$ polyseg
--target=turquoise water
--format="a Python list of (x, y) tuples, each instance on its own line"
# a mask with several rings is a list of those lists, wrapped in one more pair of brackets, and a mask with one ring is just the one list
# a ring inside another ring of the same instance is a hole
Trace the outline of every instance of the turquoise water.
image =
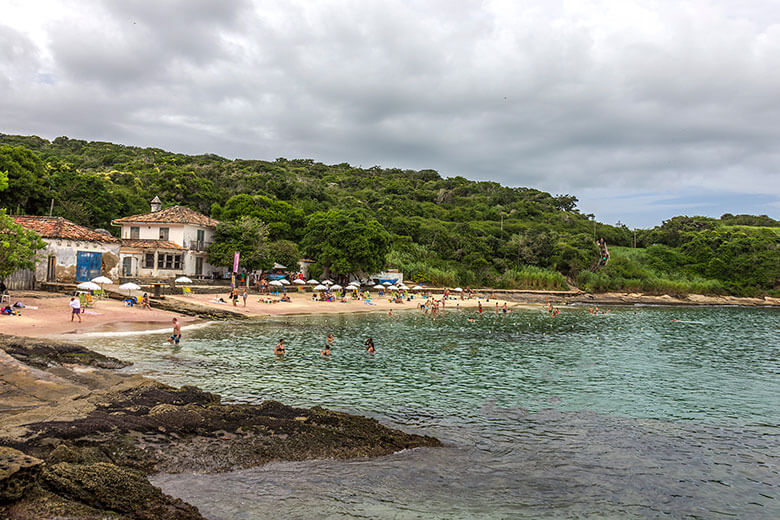
[[(538, 310), (521, 310), (507, 316), (488, 313), (470, 323), (476, 313), (450, 311), (438, 320), (416, 313), (287, 318), (248, 324), (219, 324), (187, 332), (178, 350), (165, 343), (163, 335), (133, 335), (101, 338), (97, 350), (136, 362), (130, 369), (172, 384), (194, 384), (240, 403), (274, 399), (301, 406), (318, 405), (373, 416), (388, 424), (440, 437), (448, 447), (412, 451), (372, 460), (283, 463), (220, 475), (159, 475), (154, 481), (166, 491), (196, 504), (209, 518), (583, 518), (648, 518), (780, 518), (780, 311), (773, 309), (631, 307), (592, 317), (585, 308), (564, 309), (556, 319)], [(318, 354), (328, 331), (336, 336), (331, 360)], [(280, 360), (271, 353), (280, 336), (288, 343), (288, 354)], [(369, 356), (361, 345), (366, 336), (374, 337), (378, 353)]]

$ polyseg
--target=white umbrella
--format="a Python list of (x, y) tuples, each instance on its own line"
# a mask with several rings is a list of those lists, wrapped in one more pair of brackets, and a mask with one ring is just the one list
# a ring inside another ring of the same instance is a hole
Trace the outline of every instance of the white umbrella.
[(351, 284), (349, 285), (353, 285), (358, 287), (362, 284), (358, 281), (353, 281), (349, 283)]
[(407, 290), (409, 289), (407, 285), (402, 284), (398, 286), (401, 290)]
[(390, 283), (392, 282), (386, 281), (381, 284), (385, 286), (390, 286), (394, 284)]
[(327, 291), (327, 287), (324, 285), (320, 284), (313, 288), (315, 289), (312, 290), (317, 291)]
[(328, 279), (327, 279), (323, 281), (322, 280), (322, 284), (326, 285), (330, 285), (334, 284), (334, 282)]
[(182, 276), (175, 279), (176, 284), (177, 283), (193, 283), (191, 279), (185, 276)]
[(142, 289), (141, 288), (140, 286), (136, 284), (131, 282), (126, 283), (119, 286), (118, 287), (119, 290), (126, 290), (128, 291), (128, 295), (129, 297), (131, 291), (138, 290)]
[(331, 286), (332, 291), (333, 290), (341, 290), (343, 288), (342, 286), (338, 284), (335, 284)]
[(423, 287), (419, 285), (417, 285), (412, 288), (412, 290), (418, 291), (416, 290), (423, 290)]
[(287, 267), (283, 265), (278, 263), (274, 263), (273, 269), (287, 269)]
[(357, 290), (360, 289), (356, 286), (352, 285), (348, 285), (346, 288), (346, 289), (351, 291), (353, 290)]
[(272, 281), (268, 284), (271, 285), (281, 287), (283, 286), (282, 282), (278, 281), (279, 280), (275, 280), (273, 281)]
[(281, 284), (285, 285), (289, 285), (291, 283), (286, 279), (280, 279)]
[(378, 284), (373, 287), (373, 288), (377, 290), (381, 290), (385, 289), (385, 286), (381, 285), (382, 284)]
[(457, 287), (453, 289), (453, 291), (458, 292), (462, 292), (463, 290), (462, 288), (458, 287)]
[(83, 290), (88, 290), (90, 291), (102, 289), (99, 285), (95, 283), (90, 281), (86, 281), (81, 283), (77, 285), (77, 288)]
[(321, 283), (315, 279), (311, 279), (306, 282), (306, 283), (312, 285), (318, 285)]
[(113, 284), (112, 280), (104, 276), (99, 276), (91, 280), (93, 282), (99, 284)]
[(391, 291), (397, 291), (398, 289), (398, 287), (394, 285), (390, 285), (392, 286), (388, 286), (387, 289)]
[(300, 279), (296, 279), (291, 283), (298, 285), (305, 285), (306, 283), (304, 280)]

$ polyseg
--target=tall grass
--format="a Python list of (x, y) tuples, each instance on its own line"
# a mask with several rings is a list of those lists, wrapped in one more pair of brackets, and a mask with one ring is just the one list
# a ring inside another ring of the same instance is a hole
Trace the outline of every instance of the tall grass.
[(568, 290), (568, 285), (564, 276), (559, 272), (534, 266), (525, 266), (520, 269), (510, 269), (506, 271), (501, 275), (496, 284), (498, 288), (511, 289), (559, 290)]

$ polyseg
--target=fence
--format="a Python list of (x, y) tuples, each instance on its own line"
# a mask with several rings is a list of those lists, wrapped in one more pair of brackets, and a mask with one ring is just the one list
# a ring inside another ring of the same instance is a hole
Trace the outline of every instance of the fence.
[(8, 289), (9, 290), (30, 290), (34, 289), (35, 281), (35, 274), (33, 270), (25, 269), (23, 270), (19, 270), (5, 278), (5, 283)]

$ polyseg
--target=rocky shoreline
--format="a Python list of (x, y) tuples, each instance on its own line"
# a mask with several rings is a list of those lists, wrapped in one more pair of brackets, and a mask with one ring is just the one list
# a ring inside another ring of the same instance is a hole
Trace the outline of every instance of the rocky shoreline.
[(51, 518), (81, 520), (104, 518), (121, 519), (203, 519), (195, 507), (163, 493), (146, 479), (148, 475), (160, 472), (176, 473), (184, 471), (219, 472), (251, 467), (275, 461), (382, 456), (409, 448), (441, 446), (436, 438), (409, 434), (386, 427), (372, 419), (318, 408), (300, 409), (269, 400), (257, 405), (223, 404), (218, 396), (190, 386), (175, 388), (144, 377), (115, 372), (128, 364), (72, 344), (0, 335), (0, 517), (16, 520)]

